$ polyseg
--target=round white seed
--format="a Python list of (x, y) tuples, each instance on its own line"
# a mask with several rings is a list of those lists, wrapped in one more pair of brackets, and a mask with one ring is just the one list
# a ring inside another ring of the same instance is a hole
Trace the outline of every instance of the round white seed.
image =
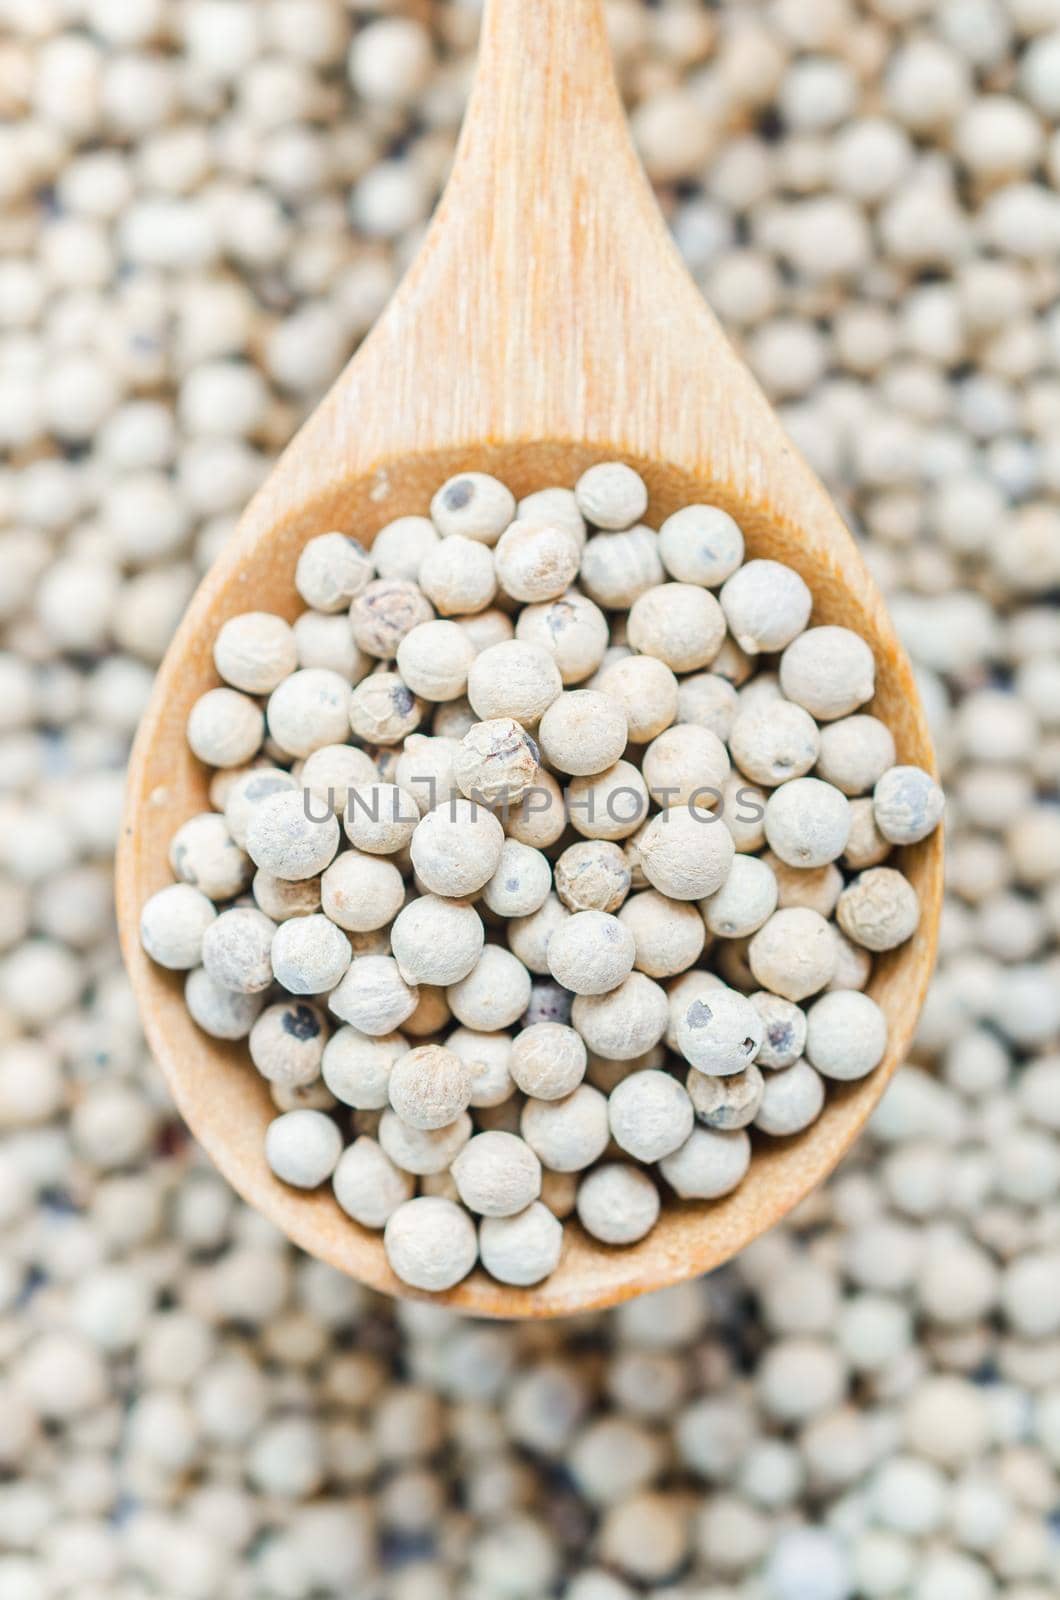
[(780, 684), (787, 698), (802, 706), (819, 721), (830, 721), (847, 716), (873, 697), (875, 686), (875, 663), (871, 648), (859, 635), (846, 628), (827, 626), (810, 629), (788, 646), (780, 661)]
[(748, 961), (756, 982), (764, 988), (790, 1001), (798, 1002), (824, 988), (834, 976), (838, 955), (833, 927), (817, 913), (807, 908), (796, 907), (777, 911), (752, 938), (748, 950)]
[(683, 806), (664, 810), (651, 819), (638, 841), (642, 871), (651, 885), (670, 898), (682, 900), (700, 900), (716, 892), (726, 880), (735, 854), (733, 838), (723, 820), (706, 812), (692, 810)]
[(862, 873), (840, 894), (836, 909), (836, 917), (842, 931), (857, 944), (875, 953), (895, 948), (913, 935), (919, 923), (920, 907), (916, 890), (904, 875), (892, 868), (881, 866)]
[(628, 529), (643, 516), (648, 504), (648, 492), (643, 480), (634, 470), (623, 462), (601, 462), (587, 469), (576, 482), (574, 493), (578, 509), (586, 520), (598, 528), (609, 530)]
[(705, 995), (692, 997), (678, 1015), (675, 1028), (677, 1047), (694, 1068), (711, 1076), (723, 1076), (745, 1070), (758, 1054), (764, 1039), (765, 1025), (759, 1013), (746, 997), (731, 989), (720, 988)]
[(553, 1022), (539, 1022), (523, 1029), (511, 1042), (507, 1068), (514, 1083), (530, 1098), (547, 1101), (564, 1098), (572, 1093), (584, 1079), (587, 1061), (586, 1047), (580, 1035), (570, 1026)]
[(276, 930), (271, 949), (272, 968), (277, 981), (290, 993), (302, 995), (325, 994), (338, 985), (350, 964), (352, 953), (347, 935), (322, 913), (290, 919)]
[(515, 517), (516, 503), (511, 491), (496, 478), (482, 472), (465, 472), (447, 480), (432, 498), (430, 507), (431, 519), (444, 540), (459, 535), (492, 546)]
[(541, 1186), (541, 1162), (525, 1140), (511, 1133), (500, 1131), (487, 1131), (473, 1136), (455, 1159), (451, 1169), (461, 1200), (472, 1212), (489, 1217), (507, 1217), (521, 1212), (539, 1197)]
[(877, 718), (867, 715), (854, 715), (829, 723), (820, 733), (820, 751), (817, 764), (818, 775), (849, 796), (863, 795), (871, 791), (883, 775), (895, 763), (895, 742), (889, 728)]
[(513, 639), (489, 647), (476, 657), (469, 670), (468, 698), (477, 715), (484, 720), (509, 717), (527, 727), (534, 725), (563, 690), (559, 670), (549, 652), (540, 646)]
[(707, 930), (718, 937), (728, 939), (748, 937), (759, 929), (775, 911), (778, 903), (778, 886), (775, 874), (768, 863), (753, 855), (736, 855), (724, 884), (711, 896), (703, 900), (699, 907)]
[(399, 1279), (413, 1288), (438, 1292), (452, 1288), (471, 1272), (478, 1254), (476, 1230), (467, 1212), (449, 1200), (433, 1196), (419, 1196), (398, 1206), (388, 1219), (384, 1232), (384, 1247), (390, 1267)]
[(913, 844), (927, 837), (940, 822), (945, 806), (945, 799), (942, 791), (929, 774), (914, 766), (899, 766), (890, 768), (878, 781), (873, 792), (873, 806), (876, 825), (885, 840), (897, 845)]
[(508, 837), (503, 844), (498, 868), (482, 890), (482, 899), (490, 911), (505, 918), (524, 917), (530, 915), (544, 904), (552, 886), (552, 870), (548, 860), (541, 852)]
[(475, 966), (467, 976), (447, 989), (447, 999), (454, 1016), (466, 1027), (486, 1032), (493, 1032), (510, 1026), (526, 1011), (531, 991), (530, 974), (522, 963), (512, 952), (497, 945), (486, 945)]
[(609, 642), (608, 624), (604, 614), (594, 602), (576, 590), (544, 604), (528, 606), (521, 611), (515, 626), (515, 638), (544, 648), (554, 659), (564, 686), (582, 682), (600, 667)]
[(207, 765), (220, 768), (237, 767), (249, 762), (260, 748), (264, 734), (265, 718), (257, 702), (231, 688), (218, 688), (205, 692), (195, 703), (188, 718), (187, 729), (188, 744), (197, 758)]
[(495, 551), (495, 567), (501, 588), (515, 600), (527, 603), (539, 603), (555, 599), (562, 595), (577, 575), (580, 556), (580, 545), (566, 529), (545, 523), (517, 521), (502, 534)]
[(528, 1100), (522, 1111), (521, 1124), (522, 1136), (546, 1168), (562, 1172), (580, 1171), (591, 1165), (601, 1156), (609, 1140), (607, 1101), (599, 1091), (584, 1083), (565, 1098), (551, 1101)]
[(333, 613), (344, 610), (355, 596), (362, 592), (372, 578), (373, 570), (371, 558), (357, 540), (340, 532), (330, 532), (311, 538), (302, 550), (296, 567), (295, 586), (307, 605), (320, 612)]
[(656, 1163), (680, 1147), (691, 1133), (694, 1119), (693, 1108), (689, 1095), (678, 1080), (666, 1072), (651, 1069), (632, 1072), (612, 1090), (608, 1103), (608, 1110), (611, 1133), (619, 1147), (638, 1161)]
[(413, 1197), (415, 1190), (415, 1178), (397, 1167), (374, 1139), (361, 1135), (346, 1149), (339, 1160), (332, 1177), (333, 1189), (337, 1202), (343, 1211), (362, 1226), (374, 1229), (382, 1229), (398, 1207)]
[(586, 1232), (603, 1243), (616, 1246), (632, 1244), (646, 1236), (657, 1222), (661, 1205), (659, 1193), (647, 1174), (629, 1164), (609, 1163), (597, 1168), (579, 1184), (576, 1205), (578, 1217)]
[(266, 612), (248, 612), (231, 618), (222, 625), (214, 644), (214, 660), (219, 674), (231, 687), (252, 695), (269, 694), (288, 676), (296, 670), (298, 663), (295, 636), (291, 626), (281, 617)]
[(503, 827), (497, 818), (482, 806), (461, 797), (430, 811), (417, 823), (410, 842), (411, 858), (418, 877), (426, 889), (437, 895), (452, 898), (462, 898), (479, 891), (498, 869), (504, 841)]
[(666, 518), (659, 529), (659, 551), (666, 570), (678, 582), (712, 588), (720, 586), (743, 562), (744, 540), (737, 523), (722, 508), (706, 505), (688, 505)]
[(388, 1091), (391, 1105), (406, 1126), (419, 1130), (432, 1131), (449, 1126), (468, 1107), (471, 1091), (471, 1073), (466, 1063), (452, 1052), (439, 1045), (430, 1044), (414, 1048), (400, 1055), (394, 1063), (389, 1076)]
[(444, 619), (417, 624), (398, 644), (396, 658), (398, 670), (404, 682), (414, 693), (431, 702), (452, 701), (466, 692), (468, 672), (476, 652), (465, 631), (456, 623)]
[(202, 965), (214, 982), (224, 988), (243, 993), (258, 993), (268, 988), (273, 979), (270, 951), (273, 939), (277, 932), (276, 924), (258, 909), (241, 906), (224, 911), (209, 924), (202, 938)]
[(482, 1265), (497, 1281), (517, 1287), (531, 1286), (549, 1276), (558, 1266), (562, 1251), (563, 1225), (545, 1204), (535, 1201), (518, 1215), (507, 1217), (485, 1217), (479, 1227), (479, 1247)]
[(749, 997), (762, 1018), (765, 1026), (763, 1042), (756, 1057), (757, 1063), (764, 1068), (773, 1070), (790, 1066), (803, 1054), (807, 1025), (805, 1012), (792, 1002), (768, 991), (758, 991)]
[(668, 1006), (666, 992), (651, 979), (634, 970), (618, 987), (603, 995), (578, 995), (572, 1007), (572, 1022), (590, 1051), (609, 1060), (632, 1060), (654, 1047), (664, 1035), (668, 1020)]
[(731, 634), (742, 651), (749, 655), (782, 651), (806, 628), (812, 609), (812, 595), (804, 581), (793, 569), (771, 560), (752, 560), (741, 567), (728, 578), (721, 590), (720, 601)]
[(369, 1036), (354, 1027), (346, 1026), (337, 1030), (325, 1045), (321, 1062), (321, 1072), (326, 1086), (338, 1101), (360, 1110), (380, 1110), (389, 1105), (389, 1077), (395, 1063), (410, 1047), (400, 1032)]
[(887, 1020), (880, 1008), (868, 995), (852, 990), (830, 992), (814, 1003), (807, 1013), (806, 1057), (814, 1068), (828, 1078), (846, 1081), (863, 1077), (878, 1065), (885, 1051), (887, 1039)]
[(396, 917), (390, 935), (392, 952), (403, 977), (408, 983), (446, 986), (455, 983), (468, 975), (480, 957), (484, 942), (484, 930), (480, 917), (472, 905), (428, 894), (410, 900)]
[(309, 1109), (297, 1109), (282, 1114), (271, 1121), (266, 1131), (265, 1144), (266, 1159), (272, 1172), (285, 1183), (303, 1189), (315, 1189), (332, 1176), (342, 1151), (342, 1137), (336, 1124), (325, 1112)]
[(753, 1121), (760, 1105), (764, 1089), (764, 1079), (759, 1067), (753, 1063), (741, 1072), (721, 1077), (707, 1075), (697, 1071), (689, 1071), (686, 1086), (698, 1123), (718, 1131), (732, 1131), (746, 1127)]
[(453, 757), (453, 773), (458, 789), (468, 798), (488, 806), (498, 805), (505, 807), (516, 804), (533, 791), (538, 782), (539, 768), (539, 750), (536, 742), (517, 721), (510, 717), (501, 717), (475, 723), (464, 736)]
[(339, 673), (320, 668), (306, 668), (291, 674), (270, 695), (267, 712), (269, 734), (282, 750), (295, 757), (306, 757), (323, 746), (343, 743), (348, 738), (351, 696), (350, 685)]
[(616, 988), (632, 971), (636, 955), (635, 941), (632, 932), (615, 917), (595, 910), (574, 913), (558, 927), (549, 942), (547, 956), (549, 971), (563, 987), (578, 995), (603, 995)]
[(323, 913), (340, 928), (352, 932), (369, 932), (388, 925), (398, 913), (404, 901), (405, 885), (399, 871), (392, 863), (380, 857), (350, 850), (339, 855), (322, 875), (320, 887)]
[(597, 690), (564, 691), (548, 708), (541, 719), (539, 734), (541, 748), (551, 764), (561, 772), (582, 776), (600, 773), (611, 767), (622, 756), (628, 737), (625, 711), (618, 701)]
[(205, 894), (188, 884), (177, 883), (169, 885), (150, 897), (143, 907), (140, 920), (140, 936), (144, 951), (159, 965), (171, 970), (187, 970), (199, 965), (202, 959), (203, 935), (218, 914)]
[(633, 602), (628, 617), (629, 644), (640, 653), (663, 661), (674, 673), (683, 674), (708, 666), (717, 655), (725, 636), (725, 617), (717, 600), (708, 590), (691, 584), (665, 583), (646, 591)]
[(327, 1022), (319, 1008), (304, 1001), (284, 1001), (263, 1010), (251, 1029), (248, 1042), (250, 1056), (259, 1073), (273, 1085), (284, 1090), (295, 1090), (312, 1084), (318, 1078), (327, 1036)]
[(402, 978), (396, 962), (389, 956), (369, 955), (355, 958), (339, 984), (328, 997), (328, 1007), (339, 1019), (372, 1036), (390, 1034), (415, 1012), (419, 992)]
[(717, 1199), (734, 1190), (746, 1175), (751, 1159), (751, 1143), (745, 1130), (727, 1132), (696, 1126), (681, 1148), (660, 1162), (660, 1170), (677, 1195), (683, 1199)]
[(309, 819), (302, 793), (281, 792), (263, 800), (255, 809), (247, 828), (247, 850), (254, 864), (279, 879), (300, 880), (315, 877), (327, 867), (337, 853), (340, 834), (339, 823), (333, 814), (326, 812), (322, 820)]
[(825, 1093), (822, 1078), (807, 1061), (801, 1059), (788, 1068), (768, 1074), (765, 1079), (762, 1099), (753, 1124), (763, 1132), (776, 1137), (787, 1137), (803, 1131), (815, 1121), (823, 1108)]
[(782, 861), (793, 867), (805, 869), (818, 868), (836, 860), (843, 852), (850, 830), (850, 809), (848, 800), (838, 789), (815, 778), (803, 777), (784, 784), (770, 795), (766, 805), (764, 824), (766, 838), (771, 848)]
[(446, 1173), (462, 1147), (472, 1135), (472, 1121), (466, 1111), (447, 1127), (435, 1130), (417, 1130), (410, 1127), (391, 1109), (383, 1110), (378, 1127), (378, 1140), (390, 1160), (402, 1170), (422, 1177)]

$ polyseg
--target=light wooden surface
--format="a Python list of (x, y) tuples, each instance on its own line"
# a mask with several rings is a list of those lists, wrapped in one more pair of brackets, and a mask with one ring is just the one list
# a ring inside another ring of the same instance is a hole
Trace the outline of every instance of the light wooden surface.
[[(722, 335), (676, 254), (632, 148), (611, 73), (600, 0), (488, 0), (479, 71), (449, 186), (418, 258), (373, 333), (277, 465), (198, 592), (166, 656), (132, 755), (117, 896), (123, 945), (150, 1043), (190, 1128), (234, 1187), (303, 1247), (377, 1289), (408, 1294), (387, 1269), (380, 1235), (358, 1228), (325, 1192), (304, 1195), (274, 1180), (263, 1159), (264, 1130), (274, 1108), (242, 1045), (224, 1046), (199, 1033), (184, 1009), (180, 979), (153, 967), (138, 947), (137, 921), (145, 899), (170, 879), (166, 848), (179, 823), (206, 806), (206, 775), (187, 750), (183, 733), (190, 704), (215, 680), (211, 643), (224, 619), (251, 607), (295, 615), (294, 562), (307, 537), (337, 526), (367, 541), (396, 515), (425, 511), (432, 491), (451, 473), (473, 467), (496, 473), (520, 496), (551, 483), (569, 484), (592, 461), (620, 457), (639, 467), (650, 486), (652, 524), (690, 500), (718, 502), (739, 519), (752, 554), (773, 556), (799, 569), (815, 593), (815, 621), (849, 624), (872, 644), (879, 668), (875, 710), (894, 730), (901, 760), (932, 767), (930, 742), (909, 666), (860, 557), (827, 494), (784, 435), (763, 396)], [(629, 1250), (598, 1246), (570, 1223), (560, 1268), (539, 1288), (513, 1291), (477, 1272), (439, 1302), (484, 1316), (546, 1316), (599, 1307), (713, 1268), (779, 1219), (826, 1175), (850, 1146), (907, 1048), (933, 965), (941, 887), (941, 840), (938, 836), (903, 855), (924, 907), (920, 930), (909, 944), (879, 962), (869, 990), (887, 1011), (891, 1039), (884, 1064), (858, 1085), (833, 1086), (819, 1123), (790, 1142), (758, 1139), (750, 1174), (733, 1196), (711, 1204), (667, 1205), (652, 1236)]]

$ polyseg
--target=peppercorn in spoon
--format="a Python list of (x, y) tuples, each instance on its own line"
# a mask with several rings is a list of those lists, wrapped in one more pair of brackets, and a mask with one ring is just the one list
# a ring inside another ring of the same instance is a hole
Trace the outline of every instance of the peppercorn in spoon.
[[(281, 459), (197, 594), (165, 658), (133, 751), (118, 875), (118, 907), (124, 950), (150, 1043), (190, 1127), (233, 1186), (300, 1245), (377, 1289), (408, 1293), (388, 1269), (381, 1236), (355, 1225), (326, 1190), (305, 1194), (278, 1181), (265, 1162), (265, 1131), (276, 1108), (241, 1050), (200, 1033), (186, 1010), (179, 975), (155, 968), (140, 948), (138, 926), (143, 903), (168, 880), (167, 850), (176, 827), (206, 806), (207, 775), (185, 744), (190, 706), (215, 682), (212, 645), (225, 619), (254, 607), (292, 617), (299, 607), (293, 571), (306, 540), (329, 529), (347, 529), (367, 544), (382, 525), (425, 509), (437, 484), (466, 469), (495, 474), (520, 497), (549, 484), (571, 484), (594, 461), (621, 459), (637, 467), (651, 491), (648, 519), (654, 527), (679, 506), (706, 501), (725, 508), (744, 529), (749, 555), (776, 559), (798, 570), (814, 594), (814, 622), (848, 626), (870, 644), (878, 667), (874, 712), (893, 730), (899, 761), (933, 768), (930, 740), (909, 665), (851, 537), (822, 486), (794, 449), (679, 261), (629, 139), (609, 60), (602, 0), (486, 0), (478, 74), (448, 187), (418, 257), (372, 334)], [(941, 887), (941, 836), (937, 833), (902, 853), (902, 867), (919, 896), (923, 914), (914, 937), (878, 960), (869, 991), (888, 1017), (888, 1051), (876, 1072), (833, 1093), (819, 1120), (795, 1141), (760, 1142), (745, 1183), (720, 1202), (667, 1204), (653, 1233), (620, 1252), (593, 1241), (573, 1222), (559, 1269), (534, 1289), (507, 1288), (478, 1271), (437, 1300), (485, 1316), (540, 1316), (592, 1309), (712, 1269), (778, 1220), (834, 1167), (861, 1128), (906, 1050), (933, 965)]]

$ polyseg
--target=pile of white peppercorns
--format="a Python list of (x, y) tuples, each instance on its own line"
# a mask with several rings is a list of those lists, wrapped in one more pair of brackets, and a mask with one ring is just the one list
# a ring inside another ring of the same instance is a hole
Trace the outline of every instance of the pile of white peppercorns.
[(917, 668), (947, 791), (948, 881), (937, 972), (911, 1055), (842, 1170), (766, 1238), (710, 1278), (596, 1317), (500, 1327), (368, 1293), (300, 1252), (235, 1197), (187, 1135), (145, 1048), (114, 935), (111, 876), (128, 742), (161, 655), (192, 588), (272, 460), (363, 334), (414, 251), (448, 163), (471, 72), (480, 0), (0, 0), (0, 685), (0, 1581), (7, 1600), (307, 1600), (335, 1592), (378, 1600), (495, 1600), (517, 1583), (530, 1600), (974, 1600), (1056, 1600), (1060, 1476), (1060, 669), (1060, 353), (1056, 243), (1058, 8), (1049, 0), (605, 0), (617, 69), (640, 149), (685, 261), (858, 533)]
[(814, 597), (796, 571), (773, 560), (746, 560), (740, 527), (717, 506), (686, 505), (651, 530), (645, 482), (622, 462), (599, 462), (571, 488), (545, 487), (519, 502), (496, 477), (468, 470), (440, 486), (425, 517), (404, 516), (381, 529), (370, 553), (349, 533), (314, 536), (299, 557), (294, 583), (307, 608), (293, 624), (263, 611), (230, 617), (213, 652), (223, 685), (200, 696), (187, 721), (191, 750), (215, 771), (211, 812), (189, 818), (171, 842), (174, 883), (142, 909), (142, 944), (159, 965), (187, 973), (185, 1000), (198, 1027), (221, 1040), (244, 1039), (278, 1106), (264, 1149), (274, 1174), (299, 1189), (331, 1182), (337, 1202), (357, 1223), (379, 1230), (394, 1274), (418, 1290), (448, 1290), (480, 1263), (503, 1284), (534, 1285), (557, 1267), (567, 1215), (605, 1245), (631, 1245), (653, 1229), (664, 1197), (715, 1200), (738, 1186), (753, 1159), (749, 1129), (790, 1138), (820, 1115), (828, 1081), (861, 1079), (880, 1063), (888, 1041), (885, 1015), (865, 992), (874, 954), (900, 947), (918, 927), (919, 897), (890, 854), (931, 834), (943, 813), (942, 791), (923, 769), (898, 765), (891, 731), (865, 710), (876, 689), (873, 651), (850, 629), (810, 625)]

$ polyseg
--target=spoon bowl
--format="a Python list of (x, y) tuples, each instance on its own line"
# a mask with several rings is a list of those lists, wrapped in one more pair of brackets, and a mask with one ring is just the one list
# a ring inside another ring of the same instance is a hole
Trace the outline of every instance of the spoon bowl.
[(749, 556), (775, 558), (799, 570), (814, 594), (814, 621), (851, 627), (871, 644), (878, 667), (873, 711), (892, 727), (900, 761), (934, 769), (930, 739), (910, 667), (851, 537), (822, 486), (785, 437), (765, 398), (722, 334), (677, 256), (632, 148), (611, 72), (600, 0), (488, 0), (479, 70), (449, 185), (417, 259), (374, 331), (279, 462), (192, 602), (163, 662), (132, 753), (118, 871), (118, 912), (123, 948), (149, 1042), (189, 1127), (233, 1187), (302, 1247), (376, 1289), (487, 1316), (540, 1317), (596, 1309), (713, 1269), (779, 1220), (832, 1170), (856, 1137), (906, 1051), (933, 967), (941, 892), (941, 833), (895, 856), (919, 894), (923, 916), (911, 941), (876, 961), (869, 990), (888, 1016), (889, 1043), (882, 1065), (859, 1083), (832, 1085), (820, 1120), (790, 1141), (756, 1137), (751, 1169), (738, 1189), (718, 1202), (665, 1204), (654, 1232), (634, 1247), (609, 1249), (568, 1220), (563, 1258), (553, 1275), (533, 1289), (508, 1288), (478, 1270), (446, 1295), (417, 1296), (390, 1273), (379, 1234), (361, 1228), (342, 1212), (328, 1190), (301, 1193), (276, 1180), (264, 1160), (264, 1135), (275, 1109), (242, 1044), (229, 1045), (200, 1033), (184, 1007), (182, 976), (155, 968), (139, 947), (138, 924), (143, 902), (170, 879), (167, 856), (171, 836), (190, 815), (208, 808), (208, 775), (186, 747), (186, 717), (198, 696), (217, 683), (211, 646), (223, 621), (250, 608), (296, 616), (295, 565), (306, 540), (335, 527), (367, 542), (396, 516), (425, 513), (433, 491), (464, 469), (493, 473), (519, 497), (552, 484), (570, 485), (594, 461), (622, 459), (642, 473), (651, 494), (646, 520), (654, 526), (680, 506), (705, 501), (729, 510), (744, 530)]

